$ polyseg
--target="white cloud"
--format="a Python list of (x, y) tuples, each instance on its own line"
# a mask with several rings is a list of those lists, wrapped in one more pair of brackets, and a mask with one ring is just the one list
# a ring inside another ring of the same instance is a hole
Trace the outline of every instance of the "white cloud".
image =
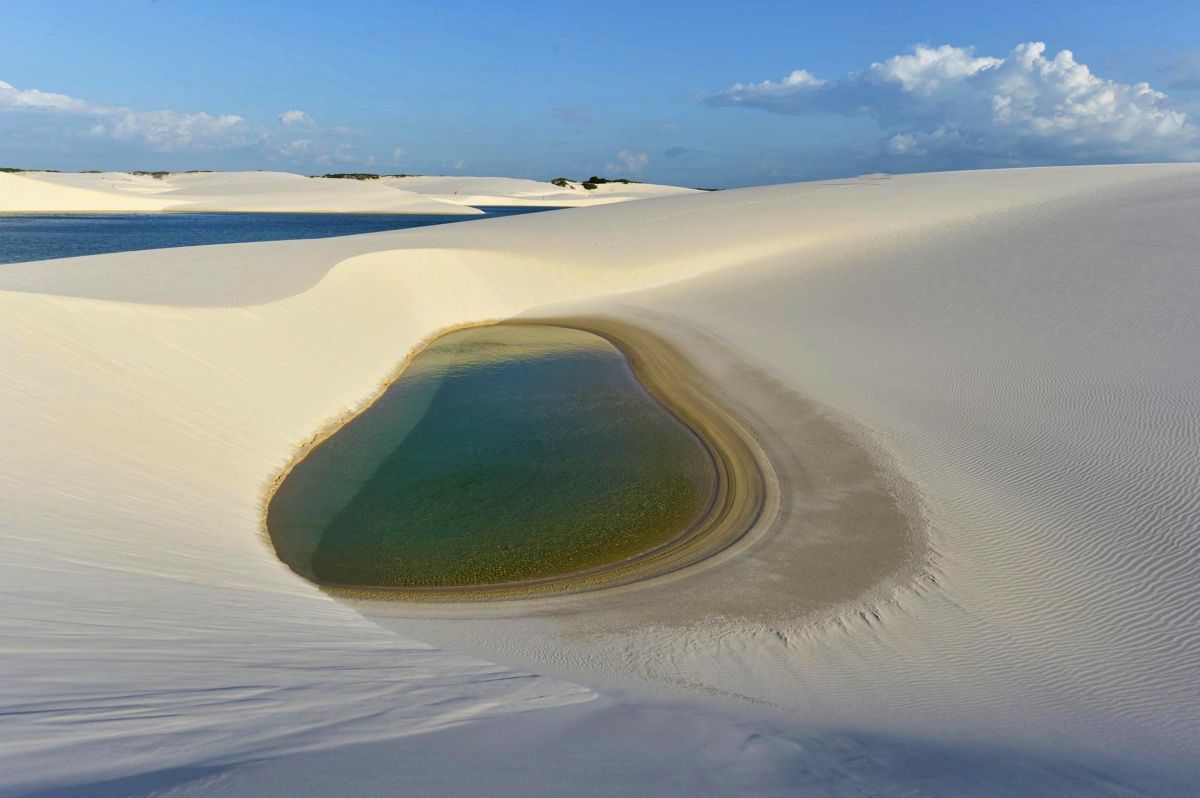
[(800, 69), (780, 81), (734, 85), (709, 99), (710, 104), (759, 108), (776, 113), (797, 115), (822, 113), (874, 118), (883, 132), (879, 150), (898, 160), (922, 159), (955, 165), (1195, 158), (1200, 151), (1200, 132), (1166, 96), (1145, 83), (1124, 84), (1097, 77), (1067, 49), (1047, 59), (1043, 42), (1019, 45), (1003, 58), (976, 56), (970, 48), (917, 46), (911, 53), (895, 56), (837, 80), (822, 80)]
[(112, 116), (108, 129), (112, 137), (120, 140), (144, 143), (159, 151), (228, 149), (251, 146), (258, 139), (254, 131), (242, 118), (234, 115), (212, 116), (206, 113), (186, 114), (173, 111), (137, 112), (122, 109)]
[(284, 131), (229, 114), (187, 113), (171, 110), (143, 111), (94, 103), (65, 95), (30, 89), (22, 90), (0, 80), (0, 120), (6, 121), (5, 132), (9, 137), (24, 136), (39, 143), (53, 138), (62, 146), (76, 146), (79, 140), (124, 142), (160, 152), (202, 152), (240, 150), (257, 153), (270, 160), (282, 158), (297, 164), (348, 165), (372, 165), (373, 159), (355, 154), (351, 145), (337, 140), (338, 136), (361, 133), (347, 128), (322, 129), (306, 112), (291, 109), (277, 117)]
[(917, 137), (913, 134), (897, 134), (888, 139), (885, 146), (888, 152), (897, 155), (921, 155), (928, 152), (918, 144)]
[(0, 81), (0, 109), (52, 110), (86, 112), (89, 107), (87, 103), (65, 95), (43, 92), (35, 89), (25, 90), (17, 89), (7, 82)]
[[(7, 117), (6, 136), (23, 135), (34, 141), (54, 137), (61, 146), (74, 147), (81, 141), (114, 141), (138, 145), (153, 151), (191, 153), (222, 150), (240, 150), (254, 152), (269, 160), (285, 160), (300, 164), (341, 165), (375, 165), (374, 157), (356, 154), (348, 143), (338, 142), (335, 136), (360, 133), (349, 128), (324, 128), (303, 110), (291, 109), (277, 116), (280, 127), (250, 121), (233, 114), (188, 113), (172, 110), (141, 111), (125, 107), (100, 104), (62, 94), (32, 89), (20, 89), (0, 80), (0, 117)], [(621, 149), (607, 169), (633, 175), (641, 172), (649, 163), (649, 155)], [(466, 160), (452, 161), (452, 168), (460, 172), (470, 168)], [(392, 150), (392, 159), (397, 164), (405, 153), (401, 147)]]
[(278, 147), (279, 153), (284, 156), (292, 159), (301, 160), (312, 154), (315, 148), (313, 140), (308, 139), (298, 139), (283, 144)]
[(736, 83), (718, 95), (719, 104), (740, 104), (755, 105), (760, 104), (752, 101), (760, 98), (764, 100), (773, 97), (786, 96), (800, 90), (814, 88), (824, 85), (827, 81), (817, 79), (806, 70), (795, 70), (779, 82), (765, 80), (756, 84)]
[(374, 156), (363, 156), (356, 153), (352, 144), (345, 142), (341, 142), (332, 147), (316, 144), (309, 153), (311, 161), (322, 166), (372, 166), (376, 163)]
[(287, 110), (278, 117), (280, 122), (286, 126), (305, 126), (310, 127), (315, 125), (314, 119), (302, 110)]
[(605, 167), (608, 172), (614, 172), (621, 171), (628, 174), (638, 174), (648, 165), (650, 160), (648, 155), (644, 153), (636, 153), (627, 149), (622, 149), (616, 154), (616, 163), (607, 163)]
[(7, 82), (0, 81), (0, 114), (32, 114), (54, 117), (61, 129), (89, 136), (144, 144), (159, 151), (232, 149), (253, 146), (261, 137), (255, 127), (236, 115), (191, 114), (168, 110), (144, 112), (123, 107), (95, 104), (65, 95), (45, 92), (36, 89), (18, 90)]

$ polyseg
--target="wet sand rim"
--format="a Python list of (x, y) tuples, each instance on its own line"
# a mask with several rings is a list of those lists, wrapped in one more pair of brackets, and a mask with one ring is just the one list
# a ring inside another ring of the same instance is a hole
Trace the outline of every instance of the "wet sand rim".
[[(667, 541), (631, 557), (605, 565), (551, 577), (475, 586), (412, 588), (368, 587), (318, 583), (325, 591), (348, 598), (427, 602), (495, 601), (598, 590), (628, 584), (684, 569), (730, 547), (755, 525), (764, 508), (767, 486), (756, 452), (744, 429), (704, 391), (702, 377), (677, 351), (659, 337), (627, 323), (600, 317), (566, 317), (558, 318), (514, 319), (457, 326), (434, 335), (408, 357), (364, 407), (370, 406), (403, 373), (416, 356), (441, 336), (464, 329), (503, 325), (556, 326), (590, 333), (605, 339), (623, 354), (640, 383), (654, 398), (696, 436), (711, 458), (715, 475), (705, 511), (698, 521)], [(262, 532), (269, 542), (266, 511), (275, 493), (295, 464), (360, 413), (360, 409), (328, 424), (301, 449), (269, 487), (263, 505)]]

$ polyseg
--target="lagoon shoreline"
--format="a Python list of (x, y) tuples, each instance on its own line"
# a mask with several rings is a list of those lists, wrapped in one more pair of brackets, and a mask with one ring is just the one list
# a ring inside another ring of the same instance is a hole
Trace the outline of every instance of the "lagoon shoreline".
[(702, 378), (662, 339), (629, 323), (602, 317), (566, 317), (531, 320), (518, 318), (456, 326), (433, 335), (409, 354), (364, 407), (327, 425), (300, 449), (295, 458), (271, 483), (264, 502), (263, 533), (275, 546), (269, 528), (270, 506), (287, 476), (306, 456), (376, 402), (426, 348), (445, 335), (463, 330), (502, 325), (555, 326), (590, 333), (604, 339), (621, 352), (640, 385), (702, 445), (713, 465), (715, 477), (700, 518), (669, 539), (631, 557), (603, 565), (547, 577), (479, 585), (435, 587), (389, 587), (355, 586), (312, 580), (329, 593), (343, 598), (427, 602), (464, 602), (508, 600), (594, 591), (624, 585), (688, 568), (732, 546), (756, 525), (768, 504), (768, 492), (775, 481), (764, 478), (771, 467), (742, 426), (709, 397)]
[[(774, 381), (727, 344), (675, 319), (622, 309), (591, 313), (587, 302), (558, 311), (525, 314), (499, 323), (566, 326), (605, 337), (624, 353), (641, 384), (703, 441), (718, 460), (719, 492), (704, 525), (681, 534), (676, 549), (582, 577), (575, 585), (497, 586), (497, 590), (370, 591), (321, 586), (327, 593), (381, 624), (510, 664), (592, 683), (599, 674), (558, 667), (572, 658), (609, 660), (602, 683), (630, 690), (645, 674), (634, 680), (578, 634), (583, 628), (610, 628), (629, 641), (651, 628), (669, 629), (705, 616), (723, 618), (722, 625), (743, 630), (763, 626), (782, 629), (822, 622), (847, 606), (884, 603), (896, 589), (923, 581), (936, 554), (928, 548), (922, 499), (898, 467), (847, 419)], [(525, 641), (508, 646), (500, 638)]]
[[(496, 759), (462, 761), (463, 741), (523, 727), (613, 758), (644, 750), (700, 779), (778, 774), (822, 785), (869, 765), (867, 787), (968, 794), (982, 773), (1064, 794), (1184, 794), (1196, 780), (1196, 678), (1195, 489), (1200, 333), (1194, 321), (1200, 164), (1023, 169), (878, 177), (733, 190), (341, 239), (181, 248), (12, 264), (0, 270), (0, 489), (6, 689), (2, 791), (103, 784), (158, 773), (189, 782), (212, 772), (229, 794), (264, 794), (261, 780), (313, 776), (345, 753), (409, 776), (416, 737), (492, 783)], [(665, 340), (700, 377), (704, 393), (746, 429), (771, 466), (767, 511), (736, 543), (686, 568), (603, 590), (501, 601), (411, 602), (333, 597), (284, 566), (260, 533), (265, 489), (313, 432), (365, 405), (404, 350), (459, 321), (613, 318)], [(520, 750), (514, 768), (546, 765), (544, 747)], [(551, 762), (576, 781), (573, 759)], [(706, 729), (703, 741), (673, 730)]]

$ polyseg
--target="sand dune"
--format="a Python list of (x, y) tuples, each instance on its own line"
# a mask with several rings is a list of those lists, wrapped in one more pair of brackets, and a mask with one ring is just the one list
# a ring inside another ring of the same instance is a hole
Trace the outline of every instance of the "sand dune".
[(530, 180), (478, 177), (421, 177), (368, 180), (311, 178), (290, 172), (260, 172), (135, 174), (129, 173), (70, 173), (44, 172), (0, 173), (0, 213), (203, 211), (242, 212), (321, 212), (471, 214), (477, 212), (473, 206), (551, 206), (576, 207), (695, 192), (690, 189), (644, 184), (604, 184), (589, 192), (575, 183), (566, 188)]
[[(316, 242), (230, 245), (19, 264), (0, 268), (0, 574), (5, 594), (0, 663), (0, 790), (15, 792), (82, 785), (95, 794), (140, 794), (181, 786), (223, 794), (309, 794), (406, 781), (435, 790), (518, 794), (716, 792), (790, 795), (875, 794), (1185, 794), (1200, 776), (1200, 588), (1196, 587), (1200, 330), (1195, 323), (1200, 165), (1015, 170), (869, 178), (701, 194)], [(411, 348), (440, 329), (476, 320), (586, 315), (609, 318), (654, 332), (686, 355), (714, 396), (753, 432), (779, 477), (774, 506), (745, 544), (694, 569), (610, 593), (482, 607), (422, 607), (333, 600), (276, 561), (260, 531), (263, 492), (298, 446), (369, 399)]]
[(452, 203), (483, 206), (531, 206), (578, 207), (700, 192), (692, 189), (643, 183), (602, 183), (589, 190), (578, 181), (569, 181), (566, 187), (539, 181), (510, 178), (413, 176), (382, 178), (385, 183)]
[(38, 179), (39, 173), (24, 173), (18, 174), (0, 173), (0, 213), (81, 210), (109, 212), (145, 212), (162, 210), (171, 206), (155, 199), (152, 192), (119, 192), (110, 190), (107, 184), (96, 180), (76, 180), (53, 183)]

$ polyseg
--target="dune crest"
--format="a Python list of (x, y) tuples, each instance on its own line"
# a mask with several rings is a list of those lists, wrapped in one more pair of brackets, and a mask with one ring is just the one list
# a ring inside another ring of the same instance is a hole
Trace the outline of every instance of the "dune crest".
[[(1200, 282), (1196, 278), (1200, 164), (1007, 170), (865, 178), (697, 194), (317, 242), (233, 245), (19, 264), (0, 268), (0, 576), (6, 594), (0, 663), (0, 790), (132, 780), (158, 788), (210, 777), (236, 795), (320, 775), (322, 764), (357, 755), (366, 773), (409, 753), (448, 762), (463, 740), (539, 740), (564, 759), (539, 764), (556, 773), (630, 755), (630, 772), (603, 784), (647, 792), (645, 750), (690, 769), (675, 782), (789, 794), (853, 774), (864, 790), (1017, 793), (1034, 782), (1057, 794), (1180, 793), (1200, 776), (1193, 740), (1200, 736), (1200, 654), (1195, 432), (1200, 414)], [(337, 601), (287, 571), (259, 535), (267, 483), (322, 426), (364, 405), (410, 350), (441, 329), (492, 319), (578, 317), (611, 318), (663, 337), (732, 399), (770, 457), (812, 500), (782, 506), (770, 533), (692, 576), (654, 587), (652, 613), (636, 593), (557, 613), (427, 614)], [(468, 788), (504, 764), (500, 754), (453, 767)], [(870, 537), (896, 520), (887, 508), (902, 510), (905, 535)]]
[(636, 183), (607, 183), (588, 190), (575, 183), (564, 186), (530, 180), (481, 177), (382, 177), (375, 179), (314, 178), (286, 172), (68, 173), (32, 171), (0, 174), (0, 213), (103, 212), (276, 212), (466, 214), (480, 212), (473, 206), (523, 206), (578, 207), (697, 192), (691, 189)]

